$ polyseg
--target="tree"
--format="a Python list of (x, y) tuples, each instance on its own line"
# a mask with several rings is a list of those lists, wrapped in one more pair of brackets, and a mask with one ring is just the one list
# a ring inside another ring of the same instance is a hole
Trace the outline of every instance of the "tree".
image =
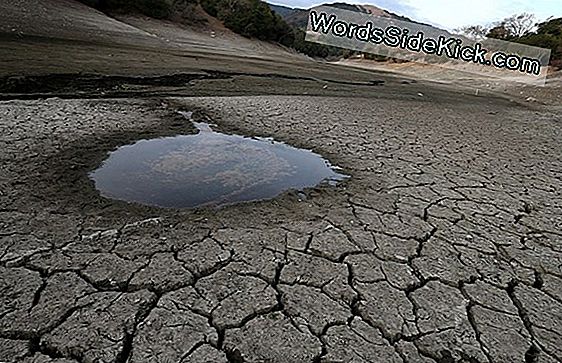
[(469, 38), (475, 40), (481, 40), (485, 38), (489, 32), (488, 28), (481, 25), (473, 25), (471, 26), (466, 26), (456, 29), (453, 30), (455, 33), (464, 35)]
[[(171, 14), (174, 0), (79, 0), (87, 5), (94, 7), (103, 11), (114, 11), (127, 13), (132, 12), (137, 12), (155, 18), (163, 19), (169, 17)], [(179, 0), (182, 1), (186, 0)]]
[(488, 38), (492, 38), (496, 39), (507, 40), (511, 38), (511, 35), (509, 31), (505, 26), (504, 24), (499, 24), (497, 25), (496, 25), (490, 29), (487, 35)]
[(489, 31), (487, 36), (491, 38), (510, 40), (521, 37), (532, 32), (536, 26), (535, 21), (535, 15), (528, 13), (523, 13), (518, 15), (513, 15), (495, 24)]
[(551, 49), (551, 65), (562, 69), (562, 18), (558, 18), (556, 19), (549, 19), (546, 21), (537, 25), (537, 31), (534, 33), (529, 33), (517, 40), (517, 42), (543, 48)]
[(505, 27), (509, 32), (511, 36), (516, 37), (520, 37), (529, 33), (535, 28), (535, 15), (528, 13), (523, 13), (518, 15), (514, 15), (503, 20), (502, 24), (503, 23)]

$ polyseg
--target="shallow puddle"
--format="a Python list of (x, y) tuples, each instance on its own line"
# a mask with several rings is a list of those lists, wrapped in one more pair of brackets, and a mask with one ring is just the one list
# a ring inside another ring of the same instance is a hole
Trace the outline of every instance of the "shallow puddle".
[[(325, 183), (333, 184), (348, 177), (338, 173), (333, 166), (319, 155), (307, 150), (298, 149), (283, 143), (263, 138), (251, 138), (214, 132), (207, 123), (193, 123), (199, 131), (196, 135), (185, 135), (147, 140), (141, 140), (131, 145), (122, 146), (110, 154), (100, 168), (90, 173), (91, 178), (102, 195), (106, 197), (160, 207), (187, 208), (202, 206), (218, 206), (247, 201), (270, 199), (289, 189), (299, 190)], [(190, 113), (183, 113), (189, 119)]]

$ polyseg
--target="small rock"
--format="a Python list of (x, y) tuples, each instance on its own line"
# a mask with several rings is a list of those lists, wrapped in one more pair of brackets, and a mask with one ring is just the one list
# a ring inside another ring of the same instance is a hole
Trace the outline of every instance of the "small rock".
[(529, 214), (534, 210), (536, 209), (535, 205), (533, 203), (529, 202), (524, 202), (523, 209), (524, 212), (528, 214)]

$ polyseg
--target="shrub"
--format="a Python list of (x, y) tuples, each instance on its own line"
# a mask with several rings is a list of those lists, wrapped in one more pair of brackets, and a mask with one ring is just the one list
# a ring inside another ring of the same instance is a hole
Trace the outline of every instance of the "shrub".
[(100, 8), (100, 0), (78, 0), (88, 6), (96, 8)]
[(263, 40), (280, 42), (285, 45), (292, 45), (294, 37), (292, 28), (277, 14), (271, 11), (267, 4), (259, 0), (201, 0), (201, 4), (205, 11), (210, 15), (216, 17), (223, 22), (225, 26), (235, 32), (244, 36)]
[(79, 0), (83, 3), (103, 11), (115, 11), (128, 13), (131, 12), (138, 12), (150, 17), (157, 18), (168, 18), (171, 14), (172, 6), (174, 2), (173, 0)]
[(514, 41), (521, 43), (534, 46), (551, 49), (551, 64), (559, 69), (562, 64), (562, 18), (558, 18), (539, 24), (536, 33), (528, 34), (517, 39)]
[(143, 14), (151, 17), (160, 19), (170, 17), (171, 13), (173, 2), (172, 0), (136, 0), (135, 3), (138, 10)]

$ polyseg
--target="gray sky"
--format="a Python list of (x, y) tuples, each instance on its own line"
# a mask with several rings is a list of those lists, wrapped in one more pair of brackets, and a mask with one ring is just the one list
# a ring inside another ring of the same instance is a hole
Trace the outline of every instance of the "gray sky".
[[(486, 25), (517, 13), (527, 12), (535, 14), (540, 22), (551, 16), (562, 17), (562, 0), (364, 0), (352, 0), (343, 2), (359, 4), (371, 4), (401, 15), (407, 16), (415, 20), (429, 23), (443, 27), (450, 30), (465, 25), (481, 24)], [(324, 3), (337, 2), (338, 0), (327, 1), (317, 0), (267, 0), (271, 3), (293, 7), (305, 8)]]

